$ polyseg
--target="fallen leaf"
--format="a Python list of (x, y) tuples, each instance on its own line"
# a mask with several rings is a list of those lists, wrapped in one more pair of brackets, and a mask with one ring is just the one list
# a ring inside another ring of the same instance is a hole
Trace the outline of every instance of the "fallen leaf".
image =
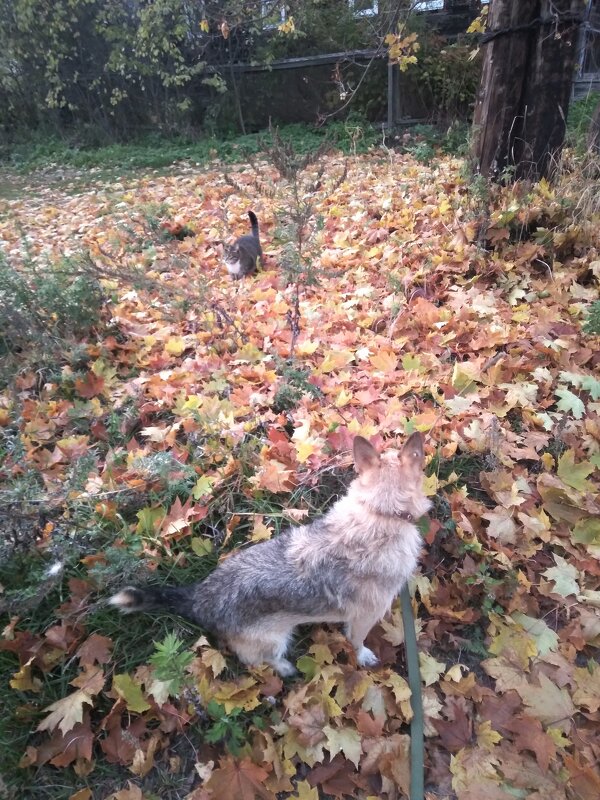
[(133, 679), (129, 674), (124, 673), (113, 675), (113, 689), (125, 702), (128, 710), (133, 712), (140, 713), (147, 710), (152, 706), (145, 700), (141, 687)]
[(269, 773), (261, 767), (254, 764), (247, 758), (239, 760), (231, 756), (227, 756), (219, 761), (219, 766), (212, 773), (206, 784), (207, 788), (211, 791), (214, 797), (220, 800), (256, 800), (257, 796), (263, 800), (275, 800), (275, 796), (263, 786)]
[(581, 591), (576, 579), (578, 575), (576, 568), (556, 553), (552, 553), (556, 563), (556, 567), (549, 568), (541, 574), (554, 582), (554, 592), (565, 597), (572, 595), (578, 595)]

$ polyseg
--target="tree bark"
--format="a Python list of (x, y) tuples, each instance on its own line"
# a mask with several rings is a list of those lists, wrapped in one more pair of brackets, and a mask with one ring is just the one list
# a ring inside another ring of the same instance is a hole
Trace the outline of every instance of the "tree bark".
[(551, 178), (554, 172), (565, 136), (567, 114), (576, 58), (577, 33), (586, 0), (491, 0), (487, 30), (481, 43), (485, 50), (482, 76), (474, 116), (474, 154), (476, 171), (495, 180), (508, 174), (515, 178)]

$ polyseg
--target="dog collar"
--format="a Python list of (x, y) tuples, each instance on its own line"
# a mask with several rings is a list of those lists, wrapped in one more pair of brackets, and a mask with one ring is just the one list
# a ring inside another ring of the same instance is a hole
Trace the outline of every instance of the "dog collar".
[(387, 513), (376, 511), (369, 507), (367, 503), (361, 502), (361, 505), (368, 510), (368, 512), (384, 519), (399, 519), (410, 523), (414, 523), (416, 519), (415, 515), (407, 511), (402, 511)]
[(376, 515), (385, 519), (399, 519), (411, 523), (415, 522), (415, 516), (411, 513), (407, 511), (399, 511), (401, 512), (390, 513), (374, 512), (370, 512), (376, 514)]

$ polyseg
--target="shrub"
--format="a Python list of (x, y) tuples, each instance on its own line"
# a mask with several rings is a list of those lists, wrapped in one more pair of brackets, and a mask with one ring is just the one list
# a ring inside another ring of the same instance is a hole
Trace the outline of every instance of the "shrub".
[(61, 259), (58, 263), (41, 266), (27, 259), (18, 269), (0, 253), (0, 355), (25, 349), (65, 337), (84, 337), (99, 323), (103, 302), (103, 295), (98, 281), (94, 274), (94, 266), (87, 255)]
[(600, 335), (600, 300), (592, 304), (588, 315), (584, 323), (583, 328), (586, 333), (593, 335)]

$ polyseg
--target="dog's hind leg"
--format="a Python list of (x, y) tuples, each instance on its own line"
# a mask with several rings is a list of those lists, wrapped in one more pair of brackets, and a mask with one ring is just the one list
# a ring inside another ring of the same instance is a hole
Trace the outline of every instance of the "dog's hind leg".
[(345, 627), (345, 634), (355, 649), (358, 665), (362, 667), (374, 666), (378, 664), (378, 658), (371, 650), (364, 645), (364, 640), (371, 629), (379, 620), (378, 618), (374, 619), (368, 616), (364, 617), (355, 616), (349, 619)]
[(295, 674), (296, 670), (293, 664), (285, 658), (292, 630), (270, 629), (247, 629), (242, 633), (228, 636), (227, 640), (230, 647), (242, 663), (255, 666), (265, 663), (269, 664), (284, 678)]

